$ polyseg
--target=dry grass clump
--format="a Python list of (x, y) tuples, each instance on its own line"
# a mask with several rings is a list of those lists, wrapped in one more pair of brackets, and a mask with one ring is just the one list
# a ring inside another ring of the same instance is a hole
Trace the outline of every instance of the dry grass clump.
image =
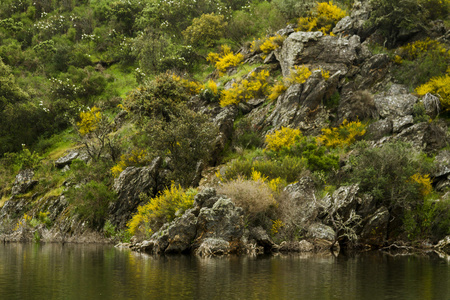
[(262, 216), (269, 212), (271, 207), (274, 207), (276, 203), (274, 199), (273, 192), (267, 183), (261, 181), (247, 180), (242, 178), (238, 178), (235, 180), (223, 183), (224, 184), (216, 188), (219, 194), (223, 194), (231, 198), (235, 205), (243, 208), (249, 222), (260, 220)]

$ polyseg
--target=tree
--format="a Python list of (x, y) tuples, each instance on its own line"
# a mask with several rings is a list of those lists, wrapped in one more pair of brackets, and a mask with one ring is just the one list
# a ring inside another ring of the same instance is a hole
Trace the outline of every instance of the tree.
[(216, 41), (223, 37), (225, 27), (227, 26), (227, 22), (224, 22), (224, 16), (212, 13), (210, 14), (204, 14), (198, 18), (193, 18), (192, 25), (187, 28), (182, 33), (186, 41), (191, 44), (195, 46), (204, 45), (208, 47), (212, 47), (215, 45)]

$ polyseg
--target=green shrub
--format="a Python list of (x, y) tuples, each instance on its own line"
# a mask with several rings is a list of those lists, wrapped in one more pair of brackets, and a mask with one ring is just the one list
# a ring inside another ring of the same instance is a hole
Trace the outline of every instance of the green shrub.
[(89, 227), (96, 229), (103, 227), (109, 206), (111, 202), (115, 201), (116, 197), (115, 193), (111, 191), (111, 188), (103, 183), (92, 180), (83, 185), (71, 187), (65, 194), (70, 204), (72, 204), (73, 209), (73, 213), (78, 215), (84, 221), (88, 222)]
[(187, 43), (197, 46), (198, 45), (203, 45), (207, 47), (213, 47), (218, 40), (223, 36), (225, 27), (227, 26), (227, 22), (224, 21), (224, 16), (212, 13), (210, 14), (203, 14), (198, 18), (194, 18), (191, 25), (188, 27), (182, 33)]
[(423, 186), (411, 178), (416, 174), (428, 174), (432, 171), (433, 164), (429, 158), (417, 151), (413, 149), (411, 145), (399, 142), (385, 144), (380, 148), (369, 148), (366, 144), (361, 142), (357, 148), (359, 153), (351, 158), (352, 171), (350, 181), (355, 183), (359, 183), (362, 192), (370, 193), (378, 203), (385, 205), (390, 208), (396, 207), (409, 208), (413, 208), (422, 201), (423, 197), (422, 191)]

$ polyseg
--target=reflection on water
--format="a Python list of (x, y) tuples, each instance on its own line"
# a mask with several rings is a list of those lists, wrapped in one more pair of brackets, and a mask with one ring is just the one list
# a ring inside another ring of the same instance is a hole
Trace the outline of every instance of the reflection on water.
[(147, 255), (100, 245), (65, 245), (7, 244), (0, 246), (0, 299), (205, 299), (405, 299), (450, 299), (450, 261), (434, 255), (428, 256), (399, 256), (395, 257), (379, 253), (367, 253), (346, 257), (293, 255), (269, 257), (242, 257), (202, 258), (191, 256), (172, 256), (160, 257)]

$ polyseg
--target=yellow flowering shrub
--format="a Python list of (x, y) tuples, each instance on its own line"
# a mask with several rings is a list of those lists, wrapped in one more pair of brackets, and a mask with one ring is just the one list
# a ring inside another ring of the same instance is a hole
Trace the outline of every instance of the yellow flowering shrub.
[(296, 84), (294, 83), (301, 84), (303, 83), (311, 76), (312, 72), (305, 66), (294, 66), (294, 67), (291, 71), (289, 77), (287, 77), (287, 80), (289, 84)]
[(201, 90), (202, 89), (202, 85), (200, 83), (193, 81), (188, 80), (177, 75), (173, 74), (172, 73), (172, 78), (177, 82), (181, 83), (182, 86), (187, 90), (189, 94), (194, 95), (198, 94)]
[(432, 78), (426, 83), (416, 88), (416, 92), (421, 96), (426, 95), (424, 94), (430, 93), (438, 95), (440, 99), (441, 104), (444, 110), (450, 110), (450, 74), (447, 73), (446, 75)]
[(21, 228), (23, 228), (29, 226), (32, 219), (32, 217), (25, 213), (24, 213), (23, 217), (19, 220), (15, 227), (15, 231)]
[(185, 190), (179, 186), (172, 184), (170, 188), (166, 188), (161, 194), (148, 200), (146, 196), (141, 196), (142, 200), (148, 201), (148, 203), (138, 207), (138, 211), (127, 224), (128, 229), (127, 230), (130, 234), (145, 237), (150, 237), (152, 233), (158, 230), (164, 223), (172, 221), (176, 217), (177, 213), (181, 213), (193, 206), (194, 197), (197, 193), (197, 189), (191, 189)]
[(435, 40), (428, 38), (427, 39), (418, 41), (411, 43), (407, 44), (406, 46), (400, 47), (399, 51), (401, 58), (409, 60), (414, 60), (423, 54), (431, 50), (437, 50), (445, 55), (450, 56), (449, 52), (445, 48), (442, 44)]
[(90, 133), (96, 130), (103, 117), (102, 113), (98, 107), (94, 106), (89, 111), (83, 112), (80, 113), (80, 122), (77, 122), (78, 130), (81, 135), (85, 135)]
[(430, 194), (432, 191), (432, 187), (431, 180), (429, 174), (425, 175), (422, 175), (418, 173), (415, 174), (411, 176), (411, 181), (419, 185), (420, 187), (420, 193), (423, 195), (421, 196), (426, 196)]
[(220, 100), (220, 105), (224, 107), (229, 105), (238, 104), (241, 102), (245, 102), (251, 99), (258, 97), (262, 97), (268, 93), (269, 87), (267, 81), (268, 76), (269, 78), (269, 73), (267, 70), (263, 70), (259, 72), (252, 72), (248, 78), (241, 81), (237, 83), (233, 83), (231, 88), (223, 91)]
[(143, 165), (149, 162), (148, 159), (148, 154), (146, 150), (140, 149), (133, 149), (131, 153), (121, 155), (121, 157), (119, 161), (116, 165), (111, 168), (111, 172), (113, 176), (113, 177), (117, 178), (124, 169), (130, 166), (136, 166)]
[(208, 54), (207, 59), (210, 63), (214, 64), (215, 68), (221, 73), (225, 73), (228, 68), (239, 65), (243, 60), (244, 56), (241, 53), (235, 54), (232, 52), (230, 47), (226, 45), (222, 45), (221, 49), (221, 53), (214, 53), (212, 52)]
[(299, 19), (297, 31), (320, 31), (325, 34), (330, 34), (333, 28), (339, 20), (346, 16), (346, 12), (335, 5), (334, 5), (332, 1), (326, 2), (318, 3), (316, 9), (310, 13), (309, 17), (303, 17)]
[(278, 233), (280, 229), (284, 226), (284, 224), (281, 220), (277, 219), (278, 220), (272, 220), (272, 226), (271, 231), (272, 235), (274, 235)]
[(270, 93), (268, 97), (271, 101), (275, 101), (278, 97), (286, 91), (288, 87), (282, 82), (276, 82), (270, 89)]
[(322, 70), (321, 68), (321, 73), (322, 77), (324, 80), (328, 80), (330, 76), (330, 72), (325, 70)]
[(267, 134), (265, 138), (266, 145), (266, 149), (274, 151), (278, 151), (284, 148), (289, 148), (294, 145), (296, 141), (302, 138), (301, 130), (297, 129), (282, 127), (281, 129), (276, 131), (272, 133)]
[(345, 119), (342, 124), (338, 127), (332, 128), (326, 128), (322, 129), (322, 135), (316, 140), (328, 147), (342, 147), (350, 145), (355, 142), (357, 137), (365, 135), (366, 129), (365, 131), (366, 125), (358, 121), (349, 122)]
[(273, 36), (261, 39), (255, 40), (251, 43), (251, 51), (257, 52), (261, 52), (265, 55), (263, 55), (263, 60), (266, 56), (266, 55), (273, 51), (281, 46), (286, 38), (285, 36), (280, 35), (277, 35)]

